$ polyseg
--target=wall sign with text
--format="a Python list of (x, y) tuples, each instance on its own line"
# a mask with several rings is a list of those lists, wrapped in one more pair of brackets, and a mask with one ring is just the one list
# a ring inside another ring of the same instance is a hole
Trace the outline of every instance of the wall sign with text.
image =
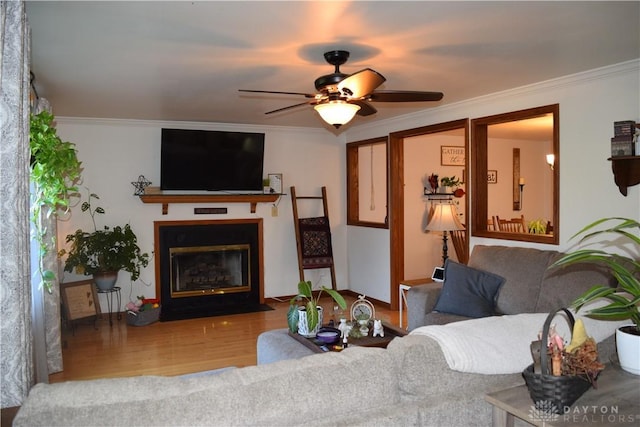
[(446, 166), (465, 166), (465, 146), (441, 146), (441, 165)]

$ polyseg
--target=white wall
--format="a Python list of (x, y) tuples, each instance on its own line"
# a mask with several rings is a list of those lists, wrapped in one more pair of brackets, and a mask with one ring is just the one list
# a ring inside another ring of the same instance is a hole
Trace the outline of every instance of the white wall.
[[(338, 288), (347, 288), (347, 263), (345, 201), (346, 170), (344, 141), (327, 131), (301, 128), (268, 128), (246, 125), (87, 119), (57, 117), (58, 132), (61, 137), (76, 144), (79, 158), (83, 164), (83, 185), (100, 196), (99, 205), (105, 208), (107, 214), (97, 218), (98, 226), (130, 223), (138, 237), (141, 248), (150, 253), (153, 249), (153, 221), (200, 220), (259, 217), (264, 219), (265, 298), (297, 294), (298, 274), (296, 248), (289, 187), (295, 184), (298, 195), (320, 195), (322, 185), (327, 187)], [(277, 202), (278, 216), (272, 217), (272, 204), (258, 204), (255, 214), (251, 214), (248, 203), (232, 204), (169, 204), (168, 215), (162, 215), (160, 204), (143, 204), (135, 195), (132, 183), (142, 174), (157, 187), (160, 179), (160, 140), (162, 127), (193, 129), (265, 132), (265, 158), (264, 173), (283, 173), (284, 192), (288, 193)], [(155, 276), (153, 263), (143, 271), (140, 279), (131, 285), (128, 273), (120, 273), (118, 285), (122, 287), (123, 305), (137, 295), (155, 296)], [(90, 217), (75, 206), (67, 220), (59, 222), (58, 239), (63, 245), (65, 236), (78, 228), (92, 229)], [(321, 202), (299, 201), (300, 217), (321, 213)], [(194, 215), (193, 208), (202, 207), (228, 207), (228, 215)], [(312, 270), (306, 279), (332, 286), (328, 270)], [(78, 280), (86, 277), (65, 273), (65, 281)], [(106, 306), (102, 300), (102, 307), (106, 312)]]
[[(348, 251), (349, 277), (349, 289), (372, 298), (383, 301), (389, 301), (389, 292), (388, 279), (390, 275), (390, 251), (388, 230), (384, 229), (355, 226), (349, 226), (349, 235), (350, 241), (347, 247)], [(352, 265), (362, 267), (354, 274), (351, 269)]]
[[(483, 238), (471, 238), (471, 247), (476, 244), (527, 246), (560, 250), (567, 250), (574, 243), (567, 240), (586, 224), (602, 217), (617, 216), (640, 218), (640, 186), (629, 187), (627, 198), (621, 195), (614, 183), (610, 161), (610, 139), (613, 134), (613, 121), (634, 120), (640, 123), (640, 59), (498, 93), (462, 102), (434, 108), (398, 119), (355, 127), (348, 130), (347, 141), (356, 141), (386, 135), (391, 132), (464, 118), (475, 118), (556, 103), (560, 103), (560, 158), (555, 161), (560, 170), (560, 244), (556, 246)], [(389, 266), (349, 259), (349, 284), (353, 288), (370, 295), (389, 295)], [(374, 234), (378, 245), (389, 247), (389, 235), (386, 229), (386, 242), (379, 234), (380, 230), (368, 230), (348, 226), (347, 245), (367, 248), (365, 243)], [(371, 277), (374, 269), (378, 271), (375, 281), (364, 281), (361, 277)]]

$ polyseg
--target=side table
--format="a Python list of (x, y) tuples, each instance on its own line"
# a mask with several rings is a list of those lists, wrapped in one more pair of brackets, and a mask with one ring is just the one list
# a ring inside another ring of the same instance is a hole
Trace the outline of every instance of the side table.
[(108, 309), (109, 323), (111, 327), (113, 325), (112, 318), (113, 298), (115, 293), (117, 301), (117, 320), (121, 320), (122, 316), (120, 309), (121, 305), (121, 288), (116, 286), (108, 290), (104, 290), (97, 288), (97, 294), (105, 294), (107, 302)]
[(431, 283), (433, 279), (427, 278), (419, 278), (421, 279), (403, 280), (399, 285), (399, 327), (402, 328), (403, 326), (403, 307), (407, 307), (406, 292), (413, 286), (421, 285)]
[(600, 373), (597, 383), (598, 389), (591, 388), (584, 393), (565, 414), (551, 414), (537, 411), (526, 386), (522, 385), (490, 393), (485, 395), (485, 400), (492, 405), (492, 418), (494, 427), (503, 427), (514, 426), (515, 417), (532, 425), (549, 427), (558, 426), (574, 426), (581, 425), (590, 427), (620, 425), (637, 425), (640, 414), (640, 377), (623, 371), (620, 367), (614, 364), (607, 364), (605, 370)]

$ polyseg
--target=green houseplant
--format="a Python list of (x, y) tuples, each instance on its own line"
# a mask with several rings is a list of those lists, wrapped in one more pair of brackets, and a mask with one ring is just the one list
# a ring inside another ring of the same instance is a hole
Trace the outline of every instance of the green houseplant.
[(459, 180), (456, 176), (453, 176), (449, 177), (442, 177), (440, 180), (441, 186), (445, 187), (449, 187), (453, 188), (458, 187), (461, 183), (460, 178)]
[(461, 185), (461, 181), (455, 175), (450, 177), (442, 177), (440, 180), (440, 185), (439, 192), (447, 194), (448, 193), (452, 193)]
[(530, 221), (527, 226), (528, 230), (529, 233), (536, 234), (545, 234), (546, 232), (547, 225), (547, 221), (546, 221), (542, 219), (537, 219)]
[(141, 269), (149, 264), (149, 255), (142, 252), (137, 243), (137, 237), (129, 225), (111, 227), (105, 226), (102, 230), (96, 227), (95, 214), (104, 214), (104, 209), (100, 207), (91, 208), (91, 199), (100, 199), (97, 195), (91, 193), (88, 200), (81, 205), (81, 211), (90, 213), (94, 227), (94, 232), (87, 232), (80, 229), (66, 236), (66, 243), (71, 244), (69, 251), (63, 250), (59, 252), (61, 256), (67, 255), (64, 270), (70, 272), (75, 271), (80, 274), (93, 275), (99, 287), (101, 286), (99, 278), (105, 275), (113, 279), (111, 285), (105, 285), (105, 290), (113, 286), (119, 270), (130, 272), (132, 282), (139, 278)]
[(81, 163), (78, 159), (75, 145), (69, 142), (62, 141), (53, 125), (54, 116), (46, 111), (39, 113), (30, 115), (30, 177), (32, 185), (31, 196), (31, 221), (34, 229), (33, 236), (39, 247), (39, 260), (38, 267), (43, 286), (50, 292), (56, 276), (54, 272), (43, 267), (43, 260), (46, 255), (55, 249), (56, 243), (54, 233), (48, 233), (48, 229), (43, 222), (45, 218), (56, 217), (58, 210), (68, 210), (70, 197), (78, 193), (76, 184), (81, 175)]
[[(595, 285), (573, 302), (572, 307), (579, 311), (586, 304), (603, 298), (609, 300), (609, 304), (601, 307), (590, 309), (586, 314), (592, 317), (601, 319), (620, 320), (630, 319), (633, 324), (619, 328), (616, 332), (616, 339), (618, 351), (618, 356), (622, 368), (630, 372), (640, 375), (640, 360), (638, 356), (640, 349), (640, 261), (631, 257), (596, 249), (585, 248), (567, 254), (555, 262), (552, 266), (561, 266), (584, 262), (597, 263), (606, 266), (617, 280), (620, 289), (616, 289), (603, 285)], [(633, 250), (640, 253), (640, 237), (631, 231), (640, 231), (640, 223), (633, 219), (614, 217), (598, 220), (588, 225), (577, 233), (572, 238), (582, 235), (581, 242), (596, 236), (608, 235), (620, 238), (631, 243)], [(630, 356), (626, 356), (624, 346), (629, 338), (632, 347)], [(613, 226), (596, 229), (600, 224), (616, 222)]]
[[(318, 312), (319, 307), (319, 301), (323, 292), (331, 296), (341, 309), (346, 309), (346, 303), (343, 297), (337, 291), (322, 286), (314, 298), (311, 281), (300, 281), (298, 284), (298, 294), (291, 299), (287, 315), (288, 326), (291, 332), (303, 332), (302, 335), (315, 335), (311, 333), (321, 325), (320, 316)], [(301, 329), (300, 322), (305, 322)]]

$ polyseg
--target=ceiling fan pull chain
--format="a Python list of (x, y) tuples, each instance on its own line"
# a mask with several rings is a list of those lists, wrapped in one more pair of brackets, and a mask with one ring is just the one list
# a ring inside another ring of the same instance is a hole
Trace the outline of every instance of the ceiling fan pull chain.
[(374, 164), (373, 154), (374, 156), (373, 143), (370, 147), (370, 152), (371, 150), (370, 157), (370, 188), (371, 192), (370, 197), (370, 210), (373, 211), (375, 210), (375, 203), (374, 182), (374, 176), (373, 172)]

